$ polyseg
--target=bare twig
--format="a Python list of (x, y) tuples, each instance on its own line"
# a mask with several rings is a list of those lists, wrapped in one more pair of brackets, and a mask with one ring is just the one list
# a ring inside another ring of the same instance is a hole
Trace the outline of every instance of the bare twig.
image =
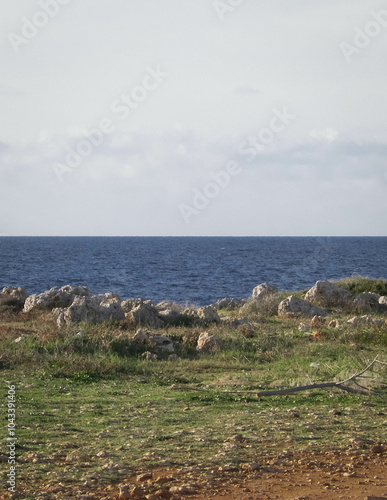
[[(312, 384), (303, 386), (299, 386), (280, 390), (266, 391), (261, 391), (257, 393), (257, 397), (262, 397), (267, 396), (288, 394), (302, 391), (309, 390), (324, 388), (335, 387), (343, 390), (348, 392), (365, 395), (369, 395), (370, 391), (366, 391), (349, 387), (345, 384), (352, 381), (364, 374), (368, 370), (378, 361), (376, 357), (369, 365), (360, 372), (355, 374), (343, 381), (339, 382), (329, 382), (317, 384)], [(361, 386), (355, 382), (360, 388)]]

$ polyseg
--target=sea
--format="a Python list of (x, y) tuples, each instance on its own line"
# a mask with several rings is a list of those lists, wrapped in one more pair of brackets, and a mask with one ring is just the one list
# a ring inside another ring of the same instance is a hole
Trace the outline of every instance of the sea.
[(346, 277), (359, 275), (387, 279), (387, 237), (0, 237), (0, 289), (4, 286), (22, 286), (29, 294), (40, 293), (54, 287), (60, 287), (67, 284), (88, 286), (91, 293), (115, 292), (123, 299), (139, 297), (157, 302), (164, 300), (199, 306), (208, 305), (224, 297), (245, 298), (251, 296), (254, 287), (264, 282), (277, 286), (281, 290), (295, 291), (310, 288), (318, 280), (337, 280)]

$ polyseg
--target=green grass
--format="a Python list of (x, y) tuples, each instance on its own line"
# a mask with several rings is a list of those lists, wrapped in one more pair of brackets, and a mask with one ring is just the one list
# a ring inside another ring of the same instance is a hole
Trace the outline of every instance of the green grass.
[(355, 296), (361, 293), (367, 292), (370, 293), (376, 293), (383, 296), (387, 296), (387, 280), (381, 279), (373, 279), (366, 277), (360, 276), (356, 276), (343, 279), (335, 283), (340, 287), (349, 291)]
[[(239, 314), (249, 316), (254, 323), (249, 335), (242, 329), (234, 329), (224, 324), (204, 327), (171, 326), (159, 332), (172, 337), (178, 359), (172, 360), (158, 349), (133, 343), (134, 327), (119, 324), (83, 325), (58, 330), (49, 314), (39, 313), (25, 315), (7, 310), (0, 314), (0, 379), (3, 389), (0, 410), (5, 417), (6, 387), (11, 382), (17, 389), (18, 480), (25, 490), (23, 498), (32, 499), (42, 483), (63, 484), (66, 492), (82, 488), (85, 476), (95, 474), (101, 487), (123, 483), (135, 473), (170, 462), (174, 468), (194, 467), (204, 471), (228, 464), (240, 465), (247, 462), (267, 463), (285, 449), (321, 451), (331, 449), (346, 450), (351, 439), (361, 437), (367, 443), (387, 440), (386, 366), (377, 364), (360, 383), (376, 391), (372, 396), (349, 394), (337, 389), (309, 391), (292, 395), (257, 399), (256, 392), (326, 381), (341, 381), (360, 370), (378, 354), (381, 361), (387, 362), (387, 326), (350, 327), (346, 322), (350, 315), (335, 316), (342, 324), (337, 328), (321, 325), (321, 338), (314, 340), (306, 333), (298, 330), (300, 319), (281, 319), (274, 315), (271, 303), (256, 311), (255, 305), (245, 307)], [(220, 337), (222, 348), (216, 353), (198, 353), (195, 348), (198, 336), (204, 330)], [(142, 355), (147, 351), (159, 354), (157, 361), (145, 360)], [(300, 418), (292, 418), (289, 411), (296, 408)], [(244, 441), (240, 444), (232, 438), (242, 433)], [(22, 335), (29, 335), (24, 341), (13, 342)], [(81, 338), (74, 338), (80, 330), (86, 334)], [(6, 438), (6, 428), (3, 424), (2, 439)], [(334, 415), (331, 410), (340, 410), (341, 416)], [(61, 498), (55, 493), (45, 498)], [(3, 480), (8, 468), (2, 467)], [(104, 451), (108, 456), (97, 456)]]

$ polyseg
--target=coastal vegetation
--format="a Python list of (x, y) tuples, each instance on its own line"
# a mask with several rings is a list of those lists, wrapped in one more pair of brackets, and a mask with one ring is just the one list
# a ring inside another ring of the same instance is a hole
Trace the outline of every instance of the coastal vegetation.
[[(219, 321), (197, 321), (185, 311), (186, 322), (175, 321), (157, 329), (136, 324), (129, 314), (123, 321), (107, 320), (97, 324), (85, 322), (59, 325), (51, 310), (36, 309), (25, 312), (10, 302), (0, 307), (0, 376), (4, 387), (14, 384), (16, 392), (17, 472), (20, 498), (66, 498), (69, 493), (90, 498), (117, 498), (125, 486), (137, 488), (136, 475), (157, 470), (169, 471), (175, 477), (161, 497), (160, 485), (142, 483), (143, 498), (158, 491), (159, 498), (180, 498), (176, 485), (182, 485), (191, 474), (198, 493), (210, 479), (218, 486), (233, 474), (243, 474), (255, 463), (259, 472), (271, 467), (285, 453), (296, 456), (305, 453), (368, 453), (370, 447), (387, 442), (386, 416), (387, 412), (387, 332), (386, 313), (383, 307), (368, 311), (359, 321), (352, 321), (355, 314), (349, 307), (331, 307), (325, 316), (307, 317), (294, 313), (278, 314), (279, 306), (290, 294), (280, 291), (245, 301), (240, 307), (218, 308)], [(375, 358), (379, 361), (359, 381), (359, 393), (344, 393), (335, 388), (264, 398), (256, 397), (260, 391), (343, 380), (360, 371)], [(350, 277), (335, 284), (354, 294), (387, 292), (387, 281)], [(214, 341), (208, 349), (197, 348), (204, 333)], [(171, 341), (166, 350), (156, 342), (161, 335)], [(302, 301), (307, 290), (292, 294)], [(6, 412), (4, 397), (1, 411)], [(174, 304), (176, 312), (183, 307)]]

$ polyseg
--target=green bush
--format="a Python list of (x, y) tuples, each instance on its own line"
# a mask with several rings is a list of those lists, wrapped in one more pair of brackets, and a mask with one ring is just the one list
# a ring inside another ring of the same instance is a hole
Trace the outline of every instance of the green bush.
[(336, 282), (336, 285), (341, 288), (345, 289), (349, 291), (355, 296), (361, 293), (367, 292), (370, 293), (376, 293), (380, 295), (387, 295), (387, 280), (381, 279), (372, 279), (367, 277), (359, 276), (354, 277), (349, 277)]

